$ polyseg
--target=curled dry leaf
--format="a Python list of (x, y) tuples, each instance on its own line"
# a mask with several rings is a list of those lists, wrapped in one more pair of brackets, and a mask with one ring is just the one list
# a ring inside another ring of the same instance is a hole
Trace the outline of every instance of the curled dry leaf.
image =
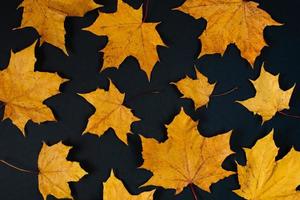
[(140, 194), (136, 195), (134, 195), (130, 194), (124, 186), (121, 180), (117, 179), (112, 171), (110, 176), (108, 180), (104, 183), (103, 190), (103, 200), (113, 200), (111, 199), (119, 200), (117, 199), (124, 200), (151, 200), (155, 199), (153, 197), (154, 191), (144, 192)]
[(109, 90), (107, 91), (100, 89), (96, 89), (98, 90), (85, 94), (79, 94), (84, 98), (91, 104), (95, 107), (96, 111), (89, 119), (87, 126), (84, 133), (88, 132), (99, 136), (103, 135), (105, 131), (112, 127), (120, 140), (127, 144), (127, 135), (130, 131), (130, 127), (132, 122), (139, 120), (138, 118), (134, 116), (130, 109), (124, 106), (123, 103), (125, 96), (126, 95), (119, 92), (119, 91), (111, 81), (110, 83)]
[(202, 45), (201, 55), (219, 53), (223, 54), (229, 44), (233, 43), (240, 49), (242, 57), (246, 58), (250, 64), (253, 65), (257, 56), (259, 55), (262, 48), (267, 45), (265, 41), (264, 42), (263, 32), (266, 26), (277, 25), (281, 25), (281, 24), (273, 20), (270, 15), (258, 7), (258, 3), (246, 0), (186, 0), (184, 4), (180, 7), (178, 9), (191, 15), (196, 18), (200, 18), (202, 17), (207, 20), (207, 26), (200, 38)]
[(268, 135), (261, 139), (250, 149), (245, 149), (247, 161), (246, 166), (238, 165), (238, 178), (240, 185), (240, 189), (234, 191), (235, 193), (248, 200), (295, 200), (300, 199), (300, 192), (295, 190), (300, 183), (300, 152), (298, 152), (293, 149), (285, 156), (281, 159), (277, 161), (275, 159), (278, 153), (278, 149), (274, 143), (273, 138), (273, 131)]
[(104, 54), (104, 58), (103, 69), (114, 66), (114, 67), (118, 67), (126, 57), (133, 56), (137, 58), (141, 67), (146, 73), (149, 79), (150, 79), (151, 72), (155, 64), (159, 59), (156, 47), (164, 44), (155, 28), (158, 23), (146, 23), (142, 21), (142, 8), (136, 10), (121, 0), (118, 0), (117, 12), (109, 14), (107, 13), (101, 13), (95, 22), (89, 27), (84, 29), (98, 35), (107, 35), (108, 39), (108, 43), (103, 50)]
[(23, 7), (23, 17), (20, 28), (31, 27), (35, 28), (41, 37), (41, 43), (46, 42), (51, 44), (59, 48), (67, 53), (65, 45), (65, 31), (64, 24), (66, 16), (78, 16), (82, 17), (85, 13), (98, 7), (100, 7), (92, 0), (24, 0), (19, 7)]
[(46, 121), (54, 121), (55, 119), (53, 113), (47, 106), (43, 104), (43, 101), (50, 97), (59, 93), (59, 85), (65, 81), (56, 74), (51, 73), (34, 71), (35, 60), (34, 52), (35, 44), (32, 44), (31, 46), (17, 53), (12, 53), (8, 67), (0, 72), (0, 101), (4, 103), (4, 119), (9, 118), (22, 132), (25, 136), (25, 126), (29, 119), (34, 122), (39, 123)]
[(184, 98), (189, 98), (193, 100), (196, 109), (208, 104), (207, 103), (209, 102), (209, 98), (213, 91), (215, 86), (215, 84), (211, 84), (209, 83), (207, 78), (199, 72), (196, 69), (196, 79), (194, 80), (188, 77), (185, 78), (181, 80), (176, 83), (175, 84), (181, 93), (182, 93)]
[(275, 115), (277, 111), (281, 111), (285, 109), (289, 109), (289, 104), (292, 94), (294, 90), (295, 86), (294, 86), (286, 91), (281, 90), (279, 84), (279, 75), (274, 76), (268, 72), (262, 67), (260, 75), (255, 81), (251, 81), (256, 89), (256, 93), (255, 97), (242, 101), (237, 101), (244, 106), (250, 111), (254, 112), (254, 114), (258, 114), (262, 116), (263, 122), (271, 119)]
[(201, 136), (197, 129), (197, 123), (194, 121), (181, 110), (181, 111), (167, 127), (168, 129), (168, 139), (163, 143), (159, 143), (155, 140), (142, 138), (142, 143), (143, 149), (142, 154), (144, 161), (143, 165), (141, 167), (149, 170), (154, 174), (145, 185), (153, 185), (176, 190), (176, 194), (180, 193), (186, 185), (193, 184), (208, 192), (211, 184), (216, 182), (234, 173), (232, 172), (224, 170), (221, 166), (225, 158), (232, 153), (229, 142), (231, 134), (230, 132), (209, 138)]
[(69, 187), (68, 182), (75, 182), (80, 180), (83, 176), (87, 174), (80, 166), (79, 163), (68, 161), (66, 158), (68, 154), (71, 147), (65, 146), (61, 142), (50, 147), (44, 143), (40, 152), (38, 160), (38, 165), (39, 173), (38, 177), (39, 183), (39, 189), (44, 199), (46, 199), (48, 195), (52, 195), (58, 198), (69, 198), (73, 199), (71, 195), (71, 191)]

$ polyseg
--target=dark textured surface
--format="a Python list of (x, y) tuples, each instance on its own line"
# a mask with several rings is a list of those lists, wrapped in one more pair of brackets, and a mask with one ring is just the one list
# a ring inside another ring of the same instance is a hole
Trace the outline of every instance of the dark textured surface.
[[(155, 138), (162, 141), (167, 138), (165, 124), (170, 122), (183, 106), (188, 114), (199, 121), (199, 131), (206, 136), (212, 136), (233, 129), (231, 144), (232, 150), (236, 153), (224, 161), (224, 168), (236, 171), (235, 158), (241, 163), (245, 163), (242, 147), (251, 147), (257, 139), (263, 137), (274, 127), (276, 144), (280, 147), (279, 159), (293, 146), (300, 151), (300, 120), (278, 114), (271, 120), (261, 126), (261, 118), (253, 115), (234, 101), (246, 99), (254, 95), (254, 89), (248, 80), (257, 78), (263, 61), (267, 70), (274, 74), (280, 73), (280, 85), (284, 90), (296, 83), (300, 83), (300, 67), (298, 55), (300, 51), (299, 2), (291, 0), (263, 0), (260, 6), (272, 15), (274, 19), (285, 24), (280, 27), (269, 27), (265, 29), (265, 38), (269, 45), (256, 60), (254, 71), (245, 60), (240, 57), (238, 49), (233, 45), (229, 46), (223, 57), (219, 55), (205, 56), (197, 60), (201, 45), (197, 38), (205, 28), (205, 20), (200, 19), (196, 20), (186, 14), (171, 9), (181, 4), (183, 0), (150, 0), (149, 12), (147, 21), (162, 22), (156, 28), (169, 48), (157, 47), (161, 61), (154, 66), (150, 84), (147, 80), (146, 74), (140, 70), (137, 60), (131, 57), (127, 58), (118, 70), (109, 69), (99, 73), (102, 63), (102, 53), (98, 53), (105, 45), (108, 38), (96, 36), (80, 29), (91, 24), (97, 18), (97, 11), (90, 12), (84, 18), (68, 17), (66, 21), (68, 57), (55, 47), (45, 44), (36, 50), (37, 60), (36, 69), (40, 71), (58, 72), (62, 77), (72, 79), (61, 86), (61, 94), (50, 98), (45, 102), (53, 111), (58, 121), (39, 124), (28, 122), (26, 128), (27, 136), (25, 137), (7, 120), (0, 122), (0, 158), (20, 167), (32, 170), (37, 169), (37, 158), (43, 141), (50, 145), (62, 140), (64, 144), (74, 146), (68, 158), (80, 162), (82, 167), (90, 173), (79, 182), (70, 184), (74, 198), (78, 200), (102, 200), (102, 182), (107, 179), (112, 167), (131, 193), (135, 194), (152, 187), (138, 189), (152, 174), (148, 171), (137, 168), (142, 164), (140, 135)], [(88, 134), (81, 136), (89, 117), (95, 109), (75, 93), (80, 92), (89, 92), (99, 88), (108, 88), (108, 78), (112, 79), (119, 89), (126, 93), (125, 105), (133, 109), (134, 114), (143, 120), (132, 125), (132, 134), (128, 137), (129, 147), (119, 141), (111, 128), (101, 138)], [(11, 30), (20, 24), (22, 9), (16, 10), (20, 0), (7, 0), (0, 3), (0, 68), (5, 68), (8, 63), (10, 50), (20, 51), (38, 38), (38, 34), (32, 27), (19, 30)], [(213, 82), (217, 82), (214, 94), (219, 94), (238, 86), (236, 91), (226, 96), (212, 97), (207, 108), (203, 107), (194, 112), (191, 100), (180, 99), (180, 94), (170, 82), (175, 82), (187, 75), (194, 76), (194, 65)], [(36, 175), (19, 172), (0, 163), (0, 200), (41, 200)], [(242, 199), (230, 191), (238, 188), (237, 176), (233, 175), (211, 186), (211, 194), (196, 188), (199, 200), (235, 200)], [(155, 194), (155, 200), (193, 200), (192, 193), (188, 187), (175, 198), (173, 190), (166, 190), (159, 188)], [(290, 104), (291, 109), (284, 112), (300, 115), (300, 86), (297, 85)], [(112, 12), (115, 8), (115, 1), (105, 0), (97, 2), (105, 5), (102, 10)], [(138, 9), (142, 1), (131, 1), (131, 5)], [(155, 94), (150, 91), (160, 91)], [(56, 198), (49, 196), (48, 200)]]

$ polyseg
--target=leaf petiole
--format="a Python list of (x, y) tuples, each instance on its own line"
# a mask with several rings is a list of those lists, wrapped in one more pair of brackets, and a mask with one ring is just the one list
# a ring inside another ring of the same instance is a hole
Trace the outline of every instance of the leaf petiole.
[(3, 160), (0, 160), (0, 162), (18, 171), (19, 171), (27, 173), (36, 174), (36, 172), (24, 169), (17, 167)]
[(198, 200), (198, 198), (192, 183), (190, 183), (189, 186), (192, 192), (194, 199), (194, 200)]

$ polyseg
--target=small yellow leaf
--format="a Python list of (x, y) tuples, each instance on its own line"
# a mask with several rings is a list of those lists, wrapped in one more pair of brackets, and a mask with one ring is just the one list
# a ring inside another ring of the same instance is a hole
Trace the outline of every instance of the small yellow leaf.
[(248, 60), (248, 61), (252, 66), (256, 58), (260, 53), (261, 49), (266, 46), (266, 42), (264, 41), (263, 32), (266, 26), (282, 25), (272, 19), (270, 15), (258, 7), (258, 3), (246, 0), (186, 0), (182, 6), (177, 9), (187, 13), (196, 18), (200, 18), (202, 17), (207, 20), (207, 24), (206, 29), (200, 37), (202, 45), (201, 55), (219, 53), (223, 54), (229, 44), (233, 43), (240, 49), (242, 57)]
[(146, 73), (150, 79), (151, 72), (155, 64), (159, 59), (156, 47), (164, 44), (155, 28), (158, 23), (144, 23), (142, 20), (142, 8), (136, 10), (121, 0), (118, 0), (117, 12), (109, 14), (105, 13), (99, 13), (99, 16), (95, 22), (89, 27), (84, 29), (98, 35), (108, 35), (108, 45), (103, 49), (104, 55), (104, 60), (103, 69), (110, 67), (118, 67), (126, 57), (133, 56), (137, 58), (141, 67)]
[(300, 199), (300, 192), (296, 191), (297, 186), (300, 185), (300, 153), (292, 149), (285, 157), (278, 161), (275, 160), (278, 150), (273, 140), (273, 131), (268, 135), (261, 139), (250, 149), (245, 149), (247, 160), (247, 165), (245, 166), (238, 165), (238, 177), (241, 188), (233, 192), (248, 200), (295, 200)]
[(122, 182), (118, 179), (117, 179), (112, 171), (109, 179), (104, 183), (103, 192), (103, 200), (151, 200), (155, 199), (153, 197), (154, 191), (144, 192), (138, 195), (134, 195), (130, 194), (124, 186)]
[(28, 27), (34, 27), (41, 36), (41, 43), (46, 42), (51, 44), (61, 49), (66, 53), (65, 42), (65, 31), (64, 24), (66, 16), (78, 16), (82, 17), (85, 13), (98, 7), (100, 7), (92, 0), (24, 0), (19, 7), (24, 7), (23, 13), (23, 17), (20, 29), (21, 28)]
[(34, 71), (34, 65), (36, 60), (34, 54), (35, 43), (29, 47), (17, 53), (12, 53), (8, 67), (0, 72), (0, 100), (5, 104), (4, 119), (9, 118), (23, 133), (25, 136), (25, 126), (29, 119), (34, 122), (39, 123), (46, 121), (54, 121), (55, 119), (51, 111), (47, 106), (43, 104), (43, 101), (50, 97), (59, 93), (59, 85), (65, 81), (56, 74), (51, 73)]
[(209, 101), (209, 97), (213, 91), (215, 86), (215, 84), (211, 84), (209, 83), (207, 78), (199, 72), (196, 69), (196, 77), (198, 77), (194, 80), (188, 77), (185, 78), (176, 83), (175, 84), (179, 90), (183, 95), (184, 98), (189, 98), (193, 100), (195, 105), (196, 109), (207, 104)]
[(71, 191), (69, 187), (68, 182), (75, 182), (80, 180), (83, 176), (87, 174), (80, 166), (79, 163), (72, 162), (67, 160), (66, 158), (68, 154), (71, 147), (66, 146), (61, 143), (56, 144), (52, 146), (49, 146), (44, 143), (39, 155), (38, 162), (39, 175), (38, 176), (39, 185), (39, 189), (44, 199), (46, 199), (48, 195), (52, 195), (58, 198), (68, 198), (73, 199), (71, 195)]
[(221, 165), (225, 158), (232, 153), (229, 142), (231, 134), (231, 132), (209, 138), (200, 135), (197, 129), (197, 123), (195, 122), (181, 110), (181, 111), (167, 127), (168, 129), (168, 138), (165, 142), (160, 144), (155, 140), (142, 138), (142, 143), (143, 149), (142, 154), (144, 161), (143, 165), (141, 167), (149, 170), (154, 174), (145, 185), (153, 185), (176, 190), (176, 194), (180, 193), (183, 189), (183, 188), (192, 183), (196, 185), (203, 190), (208, 191), (211, 184), (216, 182), (234, 173), (233, 172), (227, 171), (222, 168)]
[(85, 94), (79, 94), (84, 98), (91, 104), (95, 107), (96, 111), (90, 118), (84, 133), (88, 132), (99, 136), (103, 135), (106, 130), (110, 128), (113, 128), (116, 134), (120, 140), (127, 144), (127, 134), (130, 130), (131, 123), (138, 120), (138, 118), (134, 116), (130, 109), (124, 106), (123, 103), (125, 95), (119, 92), (119, 91), (111, 81), (110, 86), (108, 91), (100, 89), (96, 89), (98, 90)]
[(279, 84), (279, 80), (278, 82), (279, 75), (274, 76), (268, 72), (262, 67), (260, 75), (258, 79), (252, 82), (256, 90), (256, 94), (255, 97), (242, 101), (236, 101), (246, 107), (250, 111), (254, 112), (254, 114), (258, 114), (262, 116), (263, 122), (271, 119), (276, 113), (276, 112), (281, 111), (285, 109), (289, 109), (289, 103), (295, 86), (286, 91), (281, 90)]

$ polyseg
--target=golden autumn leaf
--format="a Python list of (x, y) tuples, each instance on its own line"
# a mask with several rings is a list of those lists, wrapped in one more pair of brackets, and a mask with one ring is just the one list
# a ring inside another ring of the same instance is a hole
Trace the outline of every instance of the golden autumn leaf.
[(89, 27), (84, 29), (98, 35), (107, 35), (108, 39), (108, 43), (103, 50), (104, 54), (104, 58), (103, 69), (114, 66), (114, 67), (118, 67), (126, 57), (133, 56), (137, 58), (141, 67), (146, 73), (149, 79), (150, 79), (151, 72), (154, 66), (159, 59), (156, 47), (164, 44), (155, 28), (158, 23), (144, 23), (142, 17), (142, 8), (136, 10), (121, 0), (118, 0), (117, 8), (117, 12), (109, 14), (107, 13), (99, 13), (99, 16), (95, 22)]
[(90, 132), (88, 133), (94, 134), (100, 136), (104, 134), (104, 132), (110, 128), (114, 129), (116, 134), (120, 140), (127, 144), (127, 134), (130, 130), (131, 123), (138, 120), (138, 118), (134, 116), (130, 109), (124, 106), (123, 103), (125, 96), (126, 95), (119, 92), (119, 91), (111, 81), (110, 83), (109, 90), (107, 91), (100, 89), (96, 89), (98, 90), (85, 94), (79, 94), (84, 98), (91, 104), (95, 107), (96, 111), (89, 119), (87, 126), (84, 133)]
[(194, 80), (188, 77), (185, 78), (181, 80), (176, 83), (175, 84), (181, 93), (182, 93), (184, 98), (189, 98), (193, 100), (196, 109), (207, 104), (209, 102), (209, 98), (214, 89), (215, 85), (216, 84), (211, 84), (209, 83), (207, 78), (199, 72), (196, 69), (196, 79)]
[(207, 20), (207, 24), (206, 29), (200, 37), (202, 48), (200, 56), (207, 54), (221, 53), (223, 55), (228, 45), (232, 43), (236, 45), (241, 50), (241, 56), (248, 60), (251, 65), (253, 65), (257, 56), (259, 55), (262, 48), (267, 45), (263, 36), (263, 32), (266, 26), (281, 25), (281, 24), (273, 20), (270, 15), (258, 7), (258, 3), (246, 0), (186, 0), (184, 4), (178, 8), (179, 10), (187, 13), (196, 18), (200, 18), (202, 17)]
[(250, 111), (254, 112), (254, 114), (258, 114), (262, 116), (263, 123), (264, 122), (271, 119), (276, 113), (276, 112), (281, 111), (285, 109), (289, 109), (289, 102), (293, 92), (295, 85), (291, 88), (286, 91), (281, 90), (279, 84), (279, 74), (275, 76), (266, 71), (265, 71), (264, 67), (262, 67), (260, 75), (255, 81), (251, 81), (255, 87), (256, 93), (255, 97), (242, 101), (236, 101), (246, 107)]
[(24, 0), (19, 7), (23, 7), (23, 17), (20, 28), (29, 27), (35, 28), (41, 37), (41, 43), (46, 42), (51, 44), (61, 49), (66, 53), (67, 53), (65, 46), (65, 31), (64, 24), (66, 16), (78, 16), (82, 17), (85, 13), (91, 10), (95, 9), (99, 7), (93, 0)]
[(151, 200), (155, 199), (153, 197), (154, 191), (144, 192), (140, 194), (136, 195), (133, 195), (129, 193), (121, 181), (115, 177), (115, 176), (112, 170), (110, 177), (104, 184), (103, 189), (103, 200), (113, 200), (111, 199), (118, 200)]
[(233, 172), (227, 171), (222, 168), (221, 165), (225, 158), (232, 153), (229, 142), (231, 134), (231, 132), (209, 138), (200, 135), (197, 129), (197, 123), (194, 121), (181, 110), (181, 111), (167, 127), (168, 133), (168, 139), (163, 143), (159, 143), (155, 140), (142, 138), (142, 143), (143, 149), (142, 154), (144, 161), (143, 165), (141, 167), (151, 171), (153, 175), (145, 185), (153, 185), (176, 190), (176, 194), (180, 193), (183, 189), (185, 187), (192, 183), (205, 191), (210, 191), (209, 187), (213, 183), (234, 173)]
[(71, 195), (71, 191), (69, 187), (68, 182), (75, 182), (80, 180), (83, 176), (87, 174), (80, 166), (79, 163), (68, 161), (66, 158), (68, 154), (71, 147), (66, 146), (61, 143), (56, 144), (52, 146), (49, 146), (44, 143), (38, 157), (38, 162), (39, 176), (38, 174), (39, 189), (44, 199), (46, 199), (48, 195), (52, 195), (58, 198), (68, 198), (73, 199)]
[(245, 149), (247, 161), (246, 166), (238, 165), (238, 178), (240, 185), (240, 189), (233, 192), (248, 200), (295, 200), (300, 199), (300, 192), (295, 190), (299, 184), (300, 186), (300, 152), (298, 152), (293, 149), (285, 156), (281, 159), (277, 161), (275, 159), (278, 153), (278, 149), (274, 143), (273, 138), (273, 131), (268, 135), (261, 139), (250, 149)]
[(25, 126), (29, 119), (34, 122), (39, 123), (46, 121), (54, 121), (55, 119), (53, 113), (47, 106), (43, 104), (43, 101), (50, 97), (59, 93), (59, 86), (64, 80), (56, 74), (51, 73), (34, 71), (35, 58), (34, 53), (35, 44), (32, 44), (31, 46), (17, 53), (11, 53), (11, 58), (8, 67), (0, 72), (0, 101), (4, 103), (5, 107), (4, 112), (4, 119), (9, 118), (23, 133), (25, 136)]

